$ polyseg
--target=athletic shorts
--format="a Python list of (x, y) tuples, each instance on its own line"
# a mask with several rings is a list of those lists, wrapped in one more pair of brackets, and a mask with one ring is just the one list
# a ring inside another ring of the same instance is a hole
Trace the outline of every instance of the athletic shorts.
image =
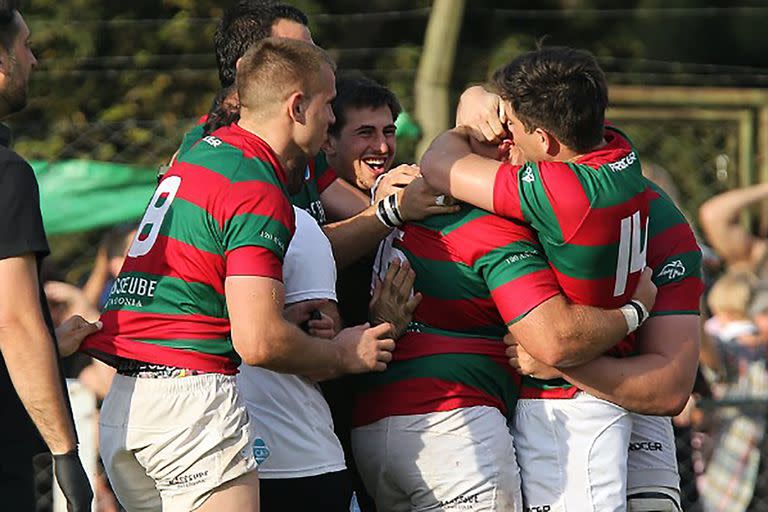
[(105, 469), (117, 497), (123, 507), (132, 512), (147, 511), (188, 512), (197, 508), (221, 485), (256, 469), (256, 462), (252, 452), (247, 411), (238, 397), (234, 376), (207, 374), (177, 378), (134, 378), (118, 374), (114, 378), (111, 388), (102, 406), (100, 418), (100, 450)]
[(505, 418), (497, 408), (478, 406), (440, 412), (414, 415), (392, 416), (352, 430), (353, 453), (364, 483), (380, 511), (395, 512), (426, 511), (521, 512), (520, 474), (516, 461), (514, 444)]
[(526, 510), (555, 512), (580, 511), (618, 512), (626, 510), (627, 451), (632, 430), (632, 418), (625, 409), (580, 391), (573, 399), (520, 399), (517, 404), (513, 432), (519, 466), (521, 470), (523, 494)]
[(675, 438), (671, 418), (659, 416), (647, 416), (634, 413), (630, 413), (632, 420), (632, 432), (629, 445), (628, 460), (627, 485), (629, 494), (634, 488), (649, 487), (664, 487), (679, 490), (680, 480), (677, 463)]

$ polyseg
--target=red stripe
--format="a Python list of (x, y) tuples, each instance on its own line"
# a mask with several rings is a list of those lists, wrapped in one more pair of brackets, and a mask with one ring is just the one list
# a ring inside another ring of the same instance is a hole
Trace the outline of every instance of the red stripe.
[(556, 268), (552, 268), (564, 294), (574, 303), (594, 306), (608, 309), (620, 307), (626, 303), (631, 291), (636, 288), (641, 272), (635, 272), (628, 275), (626, 292), (623, 296), (614, 297), (613, 292), (615, 285), (615, 277), (611, 277), (599, 279), (583, 279), (572, 277), (560, 272)]
[[(335, 171), (332, 167), (328, 166), (325, 170), (321, 176), (317, 176), (317, 185), (318, 191), (321, 195), (338, 177)], [(311, 171), (314, 172), (314, 169)]]
[(493, 195), (493, 209), (496, 214), (512, 219), (525, 220), (521, 211), (517, 174), (522, 166), (514, 166), (508, 163), (502, 163), (497, 172), (494, 184)]
[(529, 386), (522, 385), (519, 398), (522, 399), (572, 399), (580, 390), (573, 386), (565, 388), (541, 389)]
[(282, 265), (278, 257), (271, 251), (265, 248), (258, 246), (243, 246), (227, 253), (226, 256), (226, 276), (258, 276), (271, 278), (282, 282)]
[(475, 328), (496, 325), (502, 325), (502, 320), (497, 310), (494, 302), (491, 298), (483, 299), (479, 298), (448, 300), (425, 295), (416, 310), (414, 316), (414, 321), (421, 322), (428, 325), (439, 325), (441, 329), (460, 331), (470, 331)]
[(393, 360), (400, 361), (441, 354), (467, 354), (488, 356), (501, 365), (510, 369), (510, 373), (515, 374), (507, 364), (508, 360), (505, 353), (506, 345), (500, 340), (477, 338), (459, 338), (428, 333), (408, 332), (398, 340), (396, 348), (393, 354)]
[(169, 171), (165, 177), (176, 175), (182, 178), (176, 197), (183, 199), (205, 210), (210, 212), (215, 200), (220, 194), (221, 190), (226, 189), (230, 184), (230, 180), (223, 175), (205, 167), (187, 162), (183, 161), (178, 161)]
[(701, 294), (703, 293), (704, 287), (702, 280), (697, 277), (689, 277), (680, 281), (659, 287), (652, 313), (669, 313), (681, 311), (699, 311)]
[(212, 339), (228, 337), (231, 331), (229, 320), (202, 315), (172, 315), (122, 310), (118, 311), (107, 311), (100, 317), (104, 327), (97, 333), (101, 336), (114, 337), (122, 337), (134, 339), (157, 339), (162, 340), (185, 339)]
[(158, 276), (166, 276), (180, 279), (186, 282), (202, 283), (211, 286), (218, 294), (225, 294), (223, 285), (225, 264), (223, 256), (200, 250), (193, 246), (166, 236), (159, 235), (152, 250), (144, 256), (136, 257), (127, 257), (120, 272), (138, 272), (152, 274)]
[(390, 416), (421, 414), (453, 410), (460, 408), (478, 406), (488, 406), (497, 408), (506, 416), (508, 411), (501, 401), (475, 388), (458, 383), (432, 378), (415, 378), (396, 382), (379, 387), (374, 390), (357, 394), (352, 423), (354, 427), (366, 425)]
[(445, 238), (469, 265), (473, 265), (481, 257), (496, 249), (518, 242), (525, 242), (538, 243), (537, 235), (525, 225), (494, 215), (488, 215), (471, 220), (448, 234)]
[(564, 240), (568, 240), (579, 228), (585, 217), (590, 211), (590, 201), (575, 171), (564, 162), (539, 162), (538, 164), (541, 182), (560, 228)]
[(504, 284), (491, 291), (494, 302), (506, 324), (518, 317), (529, 312), (546, 300), (561, 293), (557, 282), (549, 269), (542, 270), (527, 274)]
[(123, 337), (110, 337), (97, 333), (87, 338), (78, 350), (114, 366), (118, 357), (151, 363), (171, 366), (206, 372), (220, 373), (230, 375), (237, 373), (237, 366), (227, 357), (205, 354), (134, 341)]
[(218, 202), (211, 213), (222, 228), (234, 215), (247, 214), (260, 215), (269, 217), (281, 223), (292, 233), (295, 229), (293, 209), (288, 199), (280, 189), (269, 183), (254, 180), (235, 184), (227, 192), (227, 196)]
[(246, 158), (255, 158), (270, 163), (274, 169), (279, 180), (285, 184), (286, 180), (285, 172), (277, 156), (267, 142), (262, 139), (253, 133), (241, 128), (238, 124), (234, 123), (230, 125), (220, 128), (210, 134), (233, 146), (241, 150)]
[(662, 232), (655, 234), (649, 242), (648, 257), (648, 265), (652, 267), (656, 272), (660, 271), (662, 266), (668, 259), (677, 255), (696, 251), (700, 250), (692, 231), (690, 227), (687, 223), (681, 223), (670, 227)]
[(395, 247), (404, 247), (417, 258), (435, 261), (441, 261), (459, 263), (465, 263), (460, 256), (454, 254), (451, 247), (443, 241), (440, 233), (421, 226), (408, 223), (403, 228), (403, 234), (401, 238), (395, 241)]
[(555, 209), (568, 244), (587, 246), (600, 246), (618, 243), (621, 235), (621, 220), (634, 214), (638, 210), (640, 214), (642, 228), (644, 229), (649, 215), (649, 193), (650, 189), (646, 189), (625, 202), (605, 208), (595, 208), (582, 211), (582, 215), (587, 214), (577, 223), (569, 223), (568, 220), (575, 218), (574, 212), (569, 212), (566, 207), (561, 210), (562, 199), (558, 197)]
[(618, 131), (607, 126), (604, 132), (604, 137), (607, 143), (604, 147), (586, 154), (576, 160), (575, 163), (582, 165), (587, 165), (595, 169), (605, 164), (617, 161), (625, 157), (632, 151), (632, 147), (629, 141)]

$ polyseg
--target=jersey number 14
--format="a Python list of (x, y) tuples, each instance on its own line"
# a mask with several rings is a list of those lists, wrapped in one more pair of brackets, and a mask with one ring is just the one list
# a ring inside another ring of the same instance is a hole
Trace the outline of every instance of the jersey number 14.
[(643, 236), (643, 230), (641, 224), (640, 211), (635, 211), (633, 215), (626, 217), (621, 220), (621, 227), (615, 280), (614, 297), (620, 296), (625, 293), (629, 274), (640, 272), (646, 267), (647, 244), (648, 234), (648, 220), (646, 217), (645, 230), (645, 236)]

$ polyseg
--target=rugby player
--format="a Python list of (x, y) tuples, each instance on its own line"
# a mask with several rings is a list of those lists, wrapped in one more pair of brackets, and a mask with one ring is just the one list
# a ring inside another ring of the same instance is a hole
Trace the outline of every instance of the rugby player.
[[(345, 181), (338, 179), (322, 153), (307, 163), (305, 182), (300, 190), (291, 196), (291, 203), (308, 211), (319, 221), (332, 244), (337, 265), (342, 268), (355, 261), (375, 248), (379, 241), (391, 232), (391, 227), (376, 217), (376, 207), (381, 200), (392, 194), (397, 194), (400, 215), (403, 220), (420, 219), (420, 212), (426, 206), (435, 206), (431, 199), (425, 203), (417, 202), (418, 197), (386, 183), (380, 187), (372, 206), (367, 196)], [(291, 38), (312, 42), (306, 15), (297, 8), (283, 3), (260, 0), (242, 0), (225, 12), (214, 35), (214, 45), (222, 90), (218, 95), (211, 112), (218, 116), (222, 101), (236, 106), (238, 102), (233, 88), (236, 62), (251, 45), (267, 36)], [(182, 154), (205, 135), (205, 129), (229, 124), (232, 115), (224, 115), (219, 119), (209, 120), (207, 116), (186, 135), (177, 154)]]
[[(356, 398), (353, 437), (354, 454), (367, 487), (380, 510), (448, 510), (470, 506), (472, 510), (522, 510), (519, 473), (513, 441), (508, 426), (514, 415), (520, 378), (507, 363), (506, 347), (501, 340), (508, 330), (504, 327), (519, 318), (521, 301), (543, 302), (559, 296), (561, 323), (586, 323), (595, 328), (594, 332), (584, 332), (582, 341), (615, 344), (627, 334), (629, 325), (619, 309), (608, 311), (567, 303), (559, 294), (559, 288), (533, 232), (524, 225), (501, 218), (474, 207), (464, 206), (460, 212), (405, 225), (394, 243), (396, 251), (402, 251), (416, 272), (415, 290), (424, 296), (406, 333), (400, 340), (387, 372), (360, 378), (362, 390)], [(636, 298), (650, 308), (655, 292), (648, 271)], [(518, 297), (525, 286), (526, 298)]]
[[(412, 217), (420, 219), (430, 215), (455, 211), (454, 207), (436, 205), (435, 194), (427, 190), (417, 166), (405, 164), (392, 169), (397, 147), (395, 122), (401, 110), (400, 103), (392, 91), (365, 76), (347, 76), (337, 79), (337, 95), (332, 104), (336, 120), (329, 130), (329, 137), (323, 149), (328, 161), (342, 179), (368, 196), (375, 198), (371, 191), (374, 187), (396, 189), (403, 188), (403, 203), (418, 205)], [(372, 269), (380, 265), (380, 251), (370, 250), (356, 261), (340, 270), (337, 288), (341, 315), (347, 325), (365, 322), (369, 314), (368, 304), (371, 298), (371, 281)], [(358, 502), (363, 511), (373, 510), (373, 505), (357, 473), (351, 451), (350, 437), (352, 406), (355, 385), (346, 378), (339, 381), (323, 383), (323, 392), (331, 405), (336, 431), (344, 448)], [(392, 246), (388, 236), (380, 245)], [(387, 268), (382, 266), (380, 278), (384, 279)]]
[(382, 336), (392, 328), (390, 324), (342, 330), (332, 343), (306, 334), (283, 318), (282, 258), (293, 234), (294, 216), (287, 194), (300, 186), (307, 161), (317, 153), (334, 118), (330, 104), (335, 94), (334, 66), (327, 54), (316, 46), (297, 40), (268, 38), (249, 50), (238, 63), (237, 86), (242, 109), (239, 122), (219, 129), (179, 156), (161, 181), (140, 224), (122, 270), (115, 283), (102, 316), (104, 331), (87, 339), (81, 349), (115, 366), (118, 372), (103, 405), (100, 422), (101, 456), (117, 497), (128, 510), (259, 510), (258, 480), (247, 413), (236, 391), (235, 376), (239, 362), (317, 379), (386, 368), (395, 342)]
[[(626, 508), (625, 460), (615, 460), (631, 446), (629, 465), (630, 509), (676, 510), (678, 480), (669, 418), (654, 418), (629, 414), (562, 383), (526, 381), (518, 409), (515, 427), (527, 506), (555, 509), (590, 506), (597, 510), (622, 510)], [(564, 80), (547, 80), (549, 70), (535, 64), (560, 54), (559, 65), (576, 70), (578, 60), (589, 69), (597, 68), (593, 60), (558, 49), (527, 53), (497, 73), (495, 82), (505, 101), (476, 101), (475, 115), (460, 107), (457, 121), (472, 126), (451, 136), (453, 156), (443, 169), (428, 164), (442, 150), (437, 144), (423, 162), (428, 178), (431, 170), (461, 198), (478, 205), (519, 216), (521, 207), (542, 222), (549, 211), (553, 227), (586, 229), (589, 215), (575, 216), (568, 208), (583, 200), (582, 183), (595, 186), (595, 179), (635, 170), (631, 147), (606, 155), (601, 175), (599, 153), (575, 158), (576, 162), (597, 168), (586, 179), (571, 162), (559, 181), (547, 181), (542, 169), (551, 169), (551, 162), (513, 166), (480, 156), (454, 158), (457, 152), (466, 155), (466, 132), (486, 141), (499, 141), (509, 126), (517, 152), (540, 144), (557, 158), (560, 140), (548, 131), (578, 124), (573, 114), (583, 110), (583, 98), (569, 111), (553, 111), (552, 83), (562, 89)], [(664, 194), (645, 181), (647, 198), (656, 217), (650, 220), (651, 245), (648, 259), (660, 289), (653, 317), (642, 331), (639, 344), (626, 344), (623, 354), (641, 351), (644, 355), (624, 360), (602, 359), (580, 376), (575, 368), (567, 378), (603, 379), (589, 386), (582, 380), (579, 385), (594, 396), (613, 401), (632, 410), (652, 414), (673, 414), (683, 407), (694, 379), (698, 349), (698, 301), (701, 291), (699, 251), (686, 220)], [(629, 270), (645, 259), (643, 224), (620, 216), (611, 225), (607, 218), (599, 231), (576, 233), (567, 241), (593, 244), (601, 236), (622, 251), (604, 262), (602, 276), (594, 263), (565, 261), (566, 250), (550, 260), (566, 296), (579, 300), (604, 298), (606, 304), (614, 293), (628, 282), (620, 271)], [(557, 310), (549, 310), (550, 301), (520, 305), (523, 318), (510, 327), (512, 338), (537, 358), (562, 368), (580, 364), (596, 356), (599, 343), (586, 347), (570, 342), (561, 327)], [(548, 207), (548, 197), (525, 195), (530, 188), (542, 187), (545, 181), (555, 208)], [(534, 124), (523, 130), (519, 116)], [(548, 473), (565, 475), (559, 479), (542, 478)], [(602, 72), (593, 73), (594, 83), (601, 83)], [(471, 94), (489, 95), (483, 89), (473, 88)], [(583, 438), (602, 428), (603, 436)], [(577, 397), (575, 401), (541, 399)], [(507, 104), (500, 117), (495, 107)], [(562, 422), (551, 423), (554, 416), (565, 418)], [(542, 439), (540, 434), (549, 432), (553, 438)], [(544, 106), (535, 114), (537, 101)], [(610, 236), (609, 224), (617, 231)], [(567, 184), (575, 194), (568, 196)], [(663, 449), (642, 450), (649, 446)], [(545, 250), (548, 238), (542, 240)]]

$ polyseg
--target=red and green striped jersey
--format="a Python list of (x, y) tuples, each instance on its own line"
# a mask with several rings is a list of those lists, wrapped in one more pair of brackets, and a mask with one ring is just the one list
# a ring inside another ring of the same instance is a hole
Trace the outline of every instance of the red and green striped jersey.
[[(648, 264), (653, 270), (653, 280), (658, 289), (655, 305), (650, 313), (653, 316), (680, 315), (698, 315), (703, 285), (701, 277), (701, 252), (694, 235), (687, 221), (671, 199), (653, 183), (647, 181), (650, 191), (650, 211), (648, 253)], [(526, 377), (523, 381), (522, 398), (571, 398), (578, 390), (563, 380), (559, 379), (544, 381)], [(610, 355), (631, 355), (635, 349), (633, 345), (622, 342)], [(535, 308), (541, 301), (531, 300), (525, 309), (529, 311)], [(523, 298), (527, 295), (523, 289), (518, 292)]]
[(271, 148), (257, 136), (234, 124), (215, 131), (178, 157), (160, 183), (145, 213), (122, 269), (113, 286), (102, 315), (103, 329), (85, 340), (81, 349), (112, 364), (123, 358), (208, 372), (235, 373), (240, 360), (233, 348), (226, 305), (224, 285), (226, 277), (236, 275), (259, 276), (282, 280), (282, 260), (294, 230), (294, 214), (286, 191), (284, 172)]
[[(325, 155), (321, 152), (307, 165), (304, 183), (301, 190), (290, 197), (292, 205), (305, 210), (311, 214), (320, 225), (326, 224), (327, 220), (324, 208), (319, 196), (338, 178), (335, 171), (328, 163)], [(178, 154), (182, 155), (204, 137), (203, 129), (208, 117), (206, 115), (199, 119), (197, 124), (184, 135)]]
[[(405, 225), (395, 247), (403, 252), (416, 272), (415, 291), (424, 294), (408, 331), (398, 342), (392, 360), (386, 372), (361, 376), (354, 416), (354, 425), (364, 425), (392, 415), (418, 414), (481, 405), (494, 406), (510, 416), (517, 400), (520, 377), (508, 364), (503, 341), (507, 323), (522, 315), (531, 300), (542, 301), (560, 292), (554, 277), (540, 286), (540, 274), (551, 275), (551, 271), (532, 232), (524, 225), (510, 221), (473, 207), (464, 206), (458, 213), (433, 217), (421, 222)], [(523, 286), (529, 293), (521, 298), (519, 291)]]
[(633, 294), (642, 271), (646, 265), (646, 254), (649, 190), (642, 175), (638, 154), (626, 137), (612, 127), (605, 127), (606, 146), (580, 157), (574, 162), (547, 162), (527, 163), (521, 166), (501, 164), (494, 186), (494, 209), (497, 214), (526, 223), (535, 231), (565, 295), (575, 303), (611, 308), (626, 304)]

